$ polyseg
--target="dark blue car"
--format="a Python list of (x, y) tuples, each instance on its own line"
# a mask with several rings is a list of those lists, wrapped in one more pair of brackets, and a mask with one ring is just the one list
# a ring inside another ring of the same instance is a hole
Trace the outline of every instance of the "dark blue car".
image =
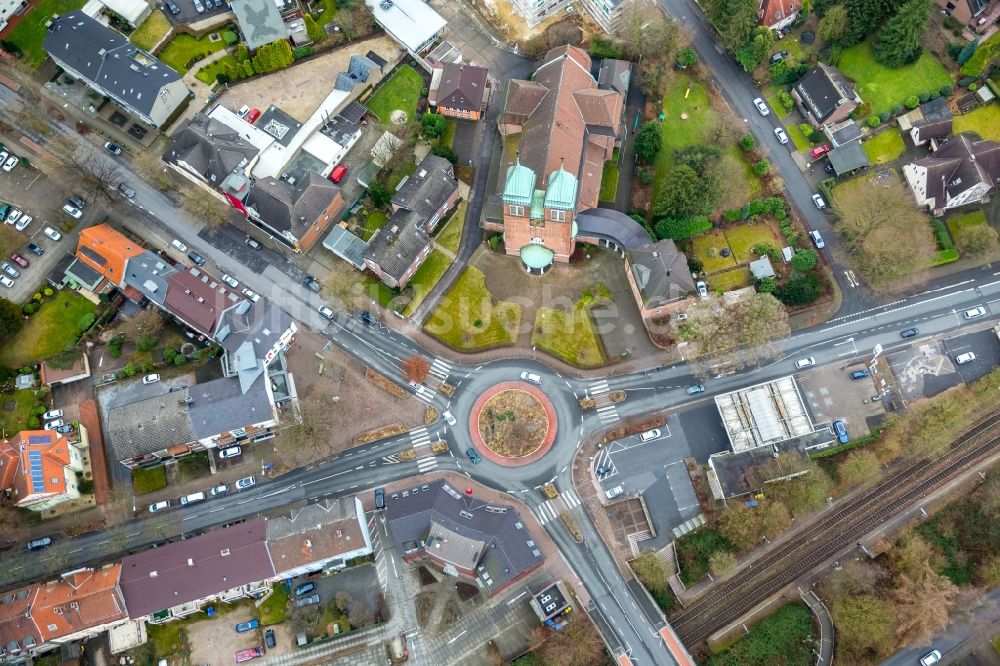
[(235, 628), (236, 632), (241, 633), (247, 632), (255, 629), (259, 627), (259, 619), (253, 619), (247, 622), (237, 624)]
[(867, 370), (859, 370), (851, 373), (849, 377), (853, 380), (863, 379), (870, 376), (870, 372)]
[(847, 443), (849, 440), (849, 436), (845, 425), (843, 421), (838, 419), (833, 422), (833, 430), (837, 438), (840, 443)]

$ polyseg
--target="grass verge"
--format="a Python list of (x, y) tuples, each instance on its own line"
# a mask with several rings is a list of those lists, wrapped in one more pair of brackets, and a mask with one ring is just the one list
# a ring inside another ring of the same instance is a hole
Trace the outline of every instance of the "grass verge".
[(265, 626), (279, 624), (285, 621), (288, 616), (288, 607), (289, 596), (288, 587), (283, 584), (274, 586), (272, 593), (261, 604), (258, 610), (261, 624)]
[(403, 315), (408, 315), (415, 311), (451, 265), (451, 259), (441, 251), (434, 249), (407, 284), (413, 289), (413, 298), (403, 311)]
[(971, 212), (954, 216), (947, 220), (947, 226), (953, 237), (962, 229), (964, 228), (988, 224), (985, 212), (982, 208)]
[(452, 347), (461, 351), (477, 350), (514, 344), (521, 315), (520, 305), (508, 302), (495, 302), (485, 283), (485, 277), (481, 270), (469, 266), (462, 273), (431, 315), (425, 328), (427, 332)]
[(68, 290), (62, 291), (42, 305), (41, 309), (29, 318), (19, 332), (5, 342), (0, 352), (0, 364), (15, 368), (44, 359), (68, 348), (75, 343), (79, 335), (79, 324), (84, 315), (95, 313), (96, 305), (78, 294)]
[(132, 470), (132, 482), (136, 496), (156, 491), (165, 488), (167, 485), (166, 468), (162, 465), (158, 465), (154, 467), (142, 468), (137, 468)]
[(467, 202), (463, 199), (458, 205), (455, 211), (443, 227), (440, 227), (435, 238), (436, 243), (446, 249), (456, 254), (460, 247), (464, 226)]
[(579, 300), (570, 311), (557, 308), (538, 307), (536, 314), (535, 324), (532, 334), (532, 345), (545, 352), (576, 367), (598, 367), (606, 363), (606, 357), (589, 308)]
[(785, 666), (811, 666), (815, 660), (812, 648), (815, 638), (813, 631), (813, 616), (807, 605), (799, 600), (781, 607), (773, 614), (753, 625), (748, 632), (726, 648), (723, 652), (713, 656), (706, 662), (707, 666), (769, 666), (776, 663)]

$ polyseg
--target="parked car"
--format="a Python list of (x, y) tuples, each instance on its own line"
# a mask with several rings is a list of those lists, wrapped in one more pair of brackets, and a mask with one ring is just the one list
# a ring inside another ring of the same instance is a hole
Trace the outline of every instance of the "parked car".
[(29, 251), (33, 253), (37, 256), (42, 256), (44, 253), (44, 249), (37, 245), (33, 243), (28, 243), (26, 247)]
[(705, 391), (705, 386), (702, 384), (698, 384), (690, 386), (685, 390), (688, 395), (694, 395), (699, 394)]
[(251, 248), (255, 250), (259, 250), (261, 248), (261, 244), (256, 240), (249, 236), (245, 240), (245, 244)]
[(142, 382), (145, 385), (155, 383), (160, 381), (160, 375), (155, 373), (153, 374), (149, 374), (143, 377)]
[(318, 311), (321, 315), (331, 321), (334, 317), (334, 311), (325, 305), (320, 305)]
[(810, 154), (811, 158), (815, 159), (820, 157), (830, 152), (831, 148), (830, 144), (824, 144), (811, 149)]
[(12, 253), (10, 259), (23, 268), (29, 267), (30, 263), (27, 259), (16, 253)]
[(539, 385), (542, 383), (542, 378), (538, 374), (526, 372), (522, 372), (520, 375), (520, 379), (529, 382)]
[(51, 537), (46, 536), (41, 538), (29, 541), (26, 548), (30, 551), (40, 550), (47, 547), (53, 542)]
[(835, 171), (834, 167), (833, 166), (830, 162), (828, 162), (824, 164), (824, 170), (827, 174), (834, 175)]
[(269, 629), (265, 631), (264, 637), (266, 645), (268, 649), (272, 649), (276, 647), (276, 640), (275, 633), (273, 629)]
[(107, 151), (116, 156), (122, 154), (122, 148), (112, 142), (109, 141), (104, 143), (104, 147)]
[(133, 199), (136, 195), (136, 191), (125, 183), (120, 183), (118, 187), (119, 192), (124, 196), (129, 199)]
[(295, 588), (294, 593), (294, 597), (300, 597), (311, 592), (315, 589), (315, 583), (311, 582), (307, 582)]
[(866, 378), (870, 377), (870, 372), (867, 370), (856, 370), (849, 375), (852, 380), (857, 380)]
[(834, 433), (837, 437), (839, 443), (846, 443), (849, 441), (849, 437), (844, 420), (834, 420), (832, 425)]
[(942, 657), (940, 651), (936, 650), (932, 650), (932, 651), (923, 656), (920, 660), (920, 666), (932, 666), (940, 661)]
[(821, 210), (826, 208), (827, 206), (826, 202), (825, 202), (820, 194), (814, 193), (811, 198), (816, 208)]
[(613, 499), (620, 496), (620, 495), (624, 494), (624, 487), (620, 485), (605, 491), (606, 499)]
[(771, 64), (774, 64), (781, 60), (789, 55), (788, 51), (783, 50), (776, 53), (771, 56), (769, 60)]
[(249, 112), (251, 108), (247, 105), (242, 105), (236, 113), (237, 117), (241, 119), (245, 118)]
[(956, 364), (965, 364), (975, 360), (976, 356), (973, 352), (965, 352), (955, 357)]
[(171, 503), (167, 500), (163, 500), (154, 503), (149, 506), (148, 510), (150, 513), (154, 513), (160, 511), (169, 507)]
[(251, 487), (255, 485), (255, 477), (249, 476), (240, 479), (236, 481), (235, 486), (237, 490), (242, 490)]
[(203, 266), (206, 262), (203, 256), (194, 251), (190, 251), (187, 256), (194, 263), (198, 266)]
[(213, 496), (217, 496), (222, 495), (228, 492), (229, 488), (227, 484), (219, 484), (211, 489), (210, 494)]
[(763, 99), (758, 97), (753, 100), (754, 105), (762, 116), (766, 116), (770, 114), (768, 107)]
[(64, 415), (64, 411), (60, 409), (56, 409), (45, 412), (42, 416), (42, 421), (48, 421), (62, 417)]
[(295, 602), (295, 606), (300, 608), (312, 605), (320, 604), (320, 594), (315, 594), (308, 597), (304, 597), (296, 600)]
[(8, 151), (4, 150), (0, 150), (0, 164), (4, 163), (9, 158), (10, 154)]
[(244, 633), (256, 629), (260, 626), (259, 620), (255, 618), (247, 622), (240, 623), (235, 626), (235, 631), (238, 633)]
[(825, 246), (825, 242), (822, 237), (818, 230), (813, 230), (808, 234), (818, 249), (823, 249)]
[(482, 458), (474, 448), (469, 448), (465, 451), (467, 456), (473, 464), (478, 464), (481, 462)]
[(54, 241), (60, 241), (62, 237), (61, 233), (51, 227), (46, 227), (43, 231), (44, 235), (50, 239)]
[(362, 311), (360, 315), (360, 319), (367, 325), (373, 325), (377, 321), (369, 311)]
[(0, 270), (1, 270), (5, 273), (12, 278), (17, 279), (21, 274), (7, 262), (3, 262), (0, 266)]
[(778, 127), (774, 129), (774, 133), (777, 138), (781, 144), (788, 144), (789, 139), (783, 128)]
[(20, 219), (22, 215), (22, 211), (18, 209), (12, 209), (7, 215), (5, 221), (8, 224), (14, 224)]
[(906, 338), (915, 337), (918, 333), (918, 329), (914, 328), (909, 328), (901, 331), (900, 336), (905, 339)]
[(0, 219), (5, 221), (7, 217), (12, 209), (10, 204), (0, 202)]
[(20, 220), (19, 219), (15, 225), (15, 229), (18, 231), (24, 231), (29, 225), (32, 221), (33, 217), (29, 215), (23, 215)]
[(171, 240), (171, 246), (180, 252), (185, 253), (188, 251), (188, 247), (184, 243), (177, 239)]
[(646, 431), (640, 434), (640, 440), (643, 442), (647, 442), (651, 440), (659, 438), (662, 434), (661, 429), (655, 428)]
[(244, 662), (259, 657), (264, 656), (265, 652), (262, 646), (255, 647), (243, 650), (237, 651), (234, 656), (236, 663)]
[(450, 411), (445, 411), (443, 416), (448, 424), (453, 426), (456, 425), (457, 421), (456, 419)]
[(239, 285), (239, 281), (227, 274), (223, 274), (222, 281), (235, 290)]
[(383, 510), (385, 507), (385, 501), (384, 488), (376, 488), (374, 492), (374, 501), (376, 510)]
[(256, 122), (256, 121), (261, 115), (261, 111), (256, 108), (252, 108), (245, 118), (246, 121), (252, 124)]
[(8, 172), (12, 171), (14, 167), (19, 163), (19, 159), (16, 155), (12, 155), (4, 161), (2, 168), (3, 168), (3, 171)]
[(241, 446), (232, 446), (224, 449), (219, 452), (219, 458), (222, 459), (234, 458), (240, 456), (242, 452)]
[(59, 433), (64, 434), (72, 432), (73, 428), (72, 424), (63, 424), (54, 428), (55, 431)]
[(82, 210), (86, 207), (86, 201), (79, 196), (74, 194), (68, 197), (68, 203), (73, 206)]
[(0, 284), (8, 288), (13, 288), (15, 284), (13, 280), (6, 276), (0, 276)]
[(335, 183), (339, 183), (347, 173), (348, 168), (345, 164), (341, 164), (334, 168), (329, 177), (331, 181)]
[(260, 300), (260, 295), (248, 288), (244, 288), (241, 292), (247, 299), (255, 303)]
[(318, 293), (321, 289), (321, 285), (316, 279), (311, 276), (307, 275), (303, 281), (303, 285), (307, 287), (311, 291)]
[(180, 498), (180, 504), (185, 506), (191, 504), (197, 503), (206, 500), (205, 492), (194, 492), (196, 493), (191, 493)]
[(972, 319), (980, 317), (986, 315), (986, 309), (982, 306), (977, 306), (977, 307), (967, 310), (963, 313), (964, 319)]
[(78, 219), (82, 218), (82, 211), (75, 207), (67, 204), (62, 207), (62, 211), (67, 215), (74, 219)]
[(176, 15), (180, 13), (180, 9), (173, 0), (164, 0), (169, 10), (172, 15)]
[(701, 298), (707, 298), (708, 294), (707, 285), (704, 281), (699, 281), (696, 283), (696, 287)]
[(204, 5), (202, 4), (201, 0), (193, 0), (193, 3), (195, 8), (198, 13), (204, 13), (205, 9)]
[(811, 356), (795, 361), (795, 368), (800, 369), (815, 365), (815, 358)]
[(48, 430), (52, 430), (59, 426), (65, 425), (65, 421), (62, 419), (57, 419), (49, 422), (45, 424), (44, 429)]

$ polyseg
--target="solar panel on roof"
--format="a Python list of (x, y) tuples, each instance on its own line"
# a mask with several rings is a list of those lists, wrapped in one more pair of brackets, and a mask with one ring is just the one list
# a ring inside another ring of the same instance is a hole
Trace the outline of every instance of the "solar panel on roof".
[(29, 451), (29, 470), (32, 484), (33, 492), (44, 492), (45, 488), (44, 474), (42, 468), (42, 461), (41, 452), (37, 451)]
[(51, 436), (47, 434), (38, 434), (34, 435), (29, 435), (28, 440), (28, 444), (46, 444), (51, 443)]

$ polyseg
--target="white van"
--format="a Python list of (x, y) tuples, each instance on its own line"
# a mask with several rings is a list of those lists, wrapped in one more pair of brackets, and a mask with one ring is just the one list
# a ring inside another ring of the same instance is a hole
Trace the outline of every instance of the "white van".
[(186, 505), (194, 503), (205, 500), (205, 492), (197, 492), (185, 496), (180, 499), (180, 503), (183, 505)]

